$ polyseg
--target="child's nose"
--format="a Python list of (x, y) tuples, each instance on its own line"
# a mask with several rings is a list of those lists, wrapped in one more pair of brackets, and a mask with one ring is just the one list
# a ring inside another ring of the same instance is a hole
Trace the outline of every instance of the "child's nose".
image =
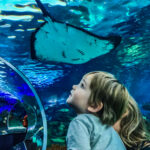
[(74, 84), (72, 88), (75, 89), (76, 88), (76, 84), (75, 86)]

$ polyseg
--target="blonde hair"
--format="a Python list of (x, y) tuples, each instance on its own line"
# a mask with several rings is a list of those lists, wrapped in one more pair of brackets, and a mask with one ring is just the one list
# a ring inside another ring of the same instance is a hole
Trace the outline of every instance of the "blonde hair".
[(126, 107), (128, 103), (129, 94), (127, 90), (115, 77), (115, 76), (107, 72), (101, 71), (93, 71), (95, 72), (90, 72), (85, 75), (85, 77), (88, 75), (92, 74), (94, 75), (91, 80), (90, 86), (91, 94), (88, 101), (88, 105), (93, 107), (96, 108), (101, 101), (103, 104), (103, 108), (99, 112), (95, 113), (100, 119), (103, 124), (112, 125), (120, 118), (125, 111)]
[(120, 123), (120, 128), (121, 128), (119, 133), (121, 138), (126, 146), (131, 147), (137, 147), (137, 150), (144, 140), (145, 141), (150, 140), (150, 138), (148, 132), (146, 130), (145, 124), (141, 113), (135, 100), (130, 95), (129, 103), (127, 109), (127, 115), (123, 117)]

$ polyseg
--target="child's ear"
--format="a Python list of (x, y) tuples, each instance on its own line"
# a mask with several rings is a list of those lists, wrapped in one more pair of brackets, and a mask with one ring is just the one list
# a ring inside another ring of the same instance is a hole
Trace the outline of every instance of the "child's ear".
[(89, 111), (94, 113), (100, 111), (103, 107), (103, 103), (101, 101), (100, 104), (95, 108), (91, 106), (88, 106), (87, 110), (88, 108), (88, 112)]

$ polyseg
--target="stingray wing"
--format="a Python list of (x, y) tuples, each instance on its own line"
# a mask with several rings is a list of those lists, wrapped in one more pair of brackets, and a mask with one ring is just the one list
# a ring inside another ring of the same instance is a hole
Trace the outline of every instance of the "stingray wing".
[(60, 62), (74, 64), (80, 64), (85, 63), (92, 59), (110, 52), (112, 50), (120, 43), (121, 39), (119, 36), (103, 37), (98, 36), (88, 31), (78, 27), (62, 22), (57, 21), (51, 16), (47, 12), (39, 0), (36, 0), (39, 6), (43, 12), (44, 13), (46, 22), (33, 34), (32, 45), (32, 49), (31, 54), (32, 58), (34, 58), (42, 60)]

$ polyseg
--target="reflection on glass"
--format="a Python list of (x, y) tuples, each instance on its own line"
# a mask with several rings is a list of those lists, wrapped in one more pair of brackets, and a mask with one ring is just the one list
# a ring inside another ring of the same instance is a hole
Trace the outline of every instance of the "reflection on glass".
[(20, 143), (21, 146), (25, 146), (25, 150), (33, 144), (40, 149), (44, 150), (46, 149), (47, 141), (47, 125), (45, 113), (43, 107), (39, 98), (34, 88), (22, 73), (6, 61), (1, 58), (0, 59), (0, 71), (3, 72), (3, 76), (0, 76), (0, 135), (3, 135), (11, 133), (20, 133), (25, 132), (26, 128), (23, 125), (23, 119), (26, 114), (28, 117), (28, 125), (27, 132), (24, 145)]
[[(33, 108), (30, 104), (21, 103), (17, 103), (13, 108), (10, 113), (8, 117), (7, 125), (8, 125), (9, 130), (12, 129), (16, 128), (20, 129), (24, 128), (23, 125), (23, 120), (25, 115), (29, 116), (28, 117), (28, 130), (26, 138), (28, 139), (29, 138), (34, 135), (34, 134), (38, 129), (39, 128), (37, 123), (37, 116), (36, 109), (35, 105)], [(37, 115), (39, 116), (38, 118), (42, 116), (39, 114)]]

